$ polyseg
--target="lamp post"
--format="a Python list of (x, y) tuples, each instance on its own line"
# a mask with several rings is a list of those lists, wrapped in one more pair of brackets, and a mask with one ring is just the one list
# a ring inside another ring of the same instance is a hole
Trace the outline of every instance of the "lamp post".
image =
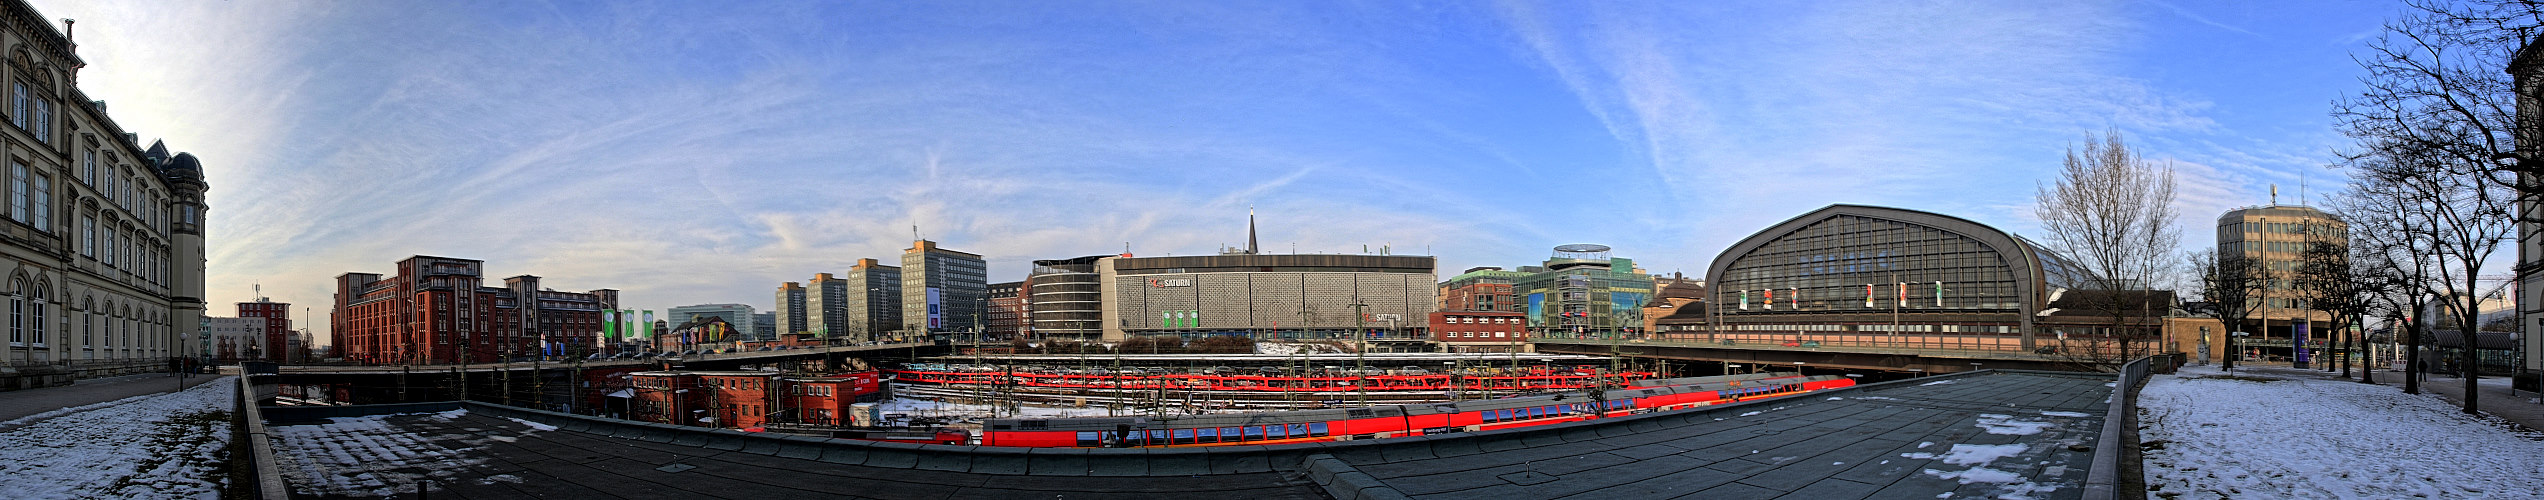
[(1802, 370), (1805, 362), (1800, 361), (1796, 361), (1792, 363), (1794, 364), (1796, 376), (1802, 374)]
[(1726, 376), (1731, 375), (1734, 370), (1742, 366), (1742, 365), (1734, 363), (1728, 363), (1724, 365), (1724, 375)]

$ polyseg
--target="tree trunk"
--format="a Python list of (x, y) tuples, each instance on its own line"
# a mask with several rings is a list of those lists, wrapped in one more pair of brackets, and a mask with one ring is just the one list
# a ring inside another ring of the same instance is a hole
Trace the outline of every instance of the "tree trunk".
[(2362, 356), (2360, 365), (2359, 382), (2371, 384), (2375, 383), (2372, 375), (2374, 366), (2374, 344), (2370, 343), (2366, 343), (2365, 347), (2367, 352)]
[(2426, 369), (2421, 363), (2421, 333), (2417, 324), (2409, 326), (2408, 336), (2409, 348), (2406, 354), (2406, 376), (2404, 392), (2408, 394), (2419, 394), (2419, 382)]

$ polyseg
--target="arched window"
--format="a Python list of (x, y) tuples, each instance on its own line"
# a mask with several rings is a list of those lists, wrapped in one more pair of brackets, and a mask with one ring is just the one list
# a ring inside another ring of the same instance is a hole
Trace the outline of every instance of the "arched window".
[(115, 337), (111, 322), (106, 319), (113, 306), (110, 298), (107, 304), (102, 308), (91, 311), (92, 315), (98, 322), (103, 323), (100, 327), (101, 340), (100, 349), (107, 351), (106, 356), (112, 358), (112, 350), (115, 344)]
[(31, 291), (30, 302), (29, 332), (30, 337), (37, 347), (46, 347), (51, 331), (47, 327), (48, 316), (46, 312), (49, 298), (48, 283), (38, 282)]
[(9, 319), (9, 338), (12, 346), (25, 346), (25, 336), (26, 282), (22, 279), (12, 279), (10, 286), (9, 305), (10, 310)]
[(88, 359), (95, 359), (95, 318), (94, 314), (96, 310), (94, 297), (87, 297), (82, 300), (82, 340), (81, 345)]

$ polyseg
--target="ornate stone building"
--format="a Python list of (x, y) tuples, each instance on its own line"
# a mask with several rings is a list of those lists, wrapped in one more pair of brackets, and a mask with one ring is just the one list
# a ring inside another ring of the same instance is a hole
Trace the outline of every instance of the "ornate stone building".
[(174, 357), (199, 355), (199, 329), (205, 308), (203, 234), (205, 184), (198, 159), (155, 142), (146, 148), (107, 115), (105, 101), (93, 100), (75, 86), (77, 69), (85, 66), (62, 31), (22, 0), (0, 6), (0, 42), (5, 42), (5, 64), (0, 64), (0, 89), (9, 99), (0, 109), (0, 148), (5, 148), (5, 222), (0, 222), (0, 296), (7, 297), (7, 354), (0, 362), (0, 389), (64, 384), (75, 378), (163, 370)]

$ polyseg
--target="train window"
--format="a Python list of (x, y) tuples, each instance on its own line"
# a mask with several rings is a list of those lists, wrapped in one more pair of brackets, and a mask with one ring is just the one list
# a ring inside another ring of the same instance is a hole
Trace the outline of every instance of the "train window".
[[(1308, 426), (1304, 424), (1288, 424), (1288, 435), (1291, 437), (1309, 437)], [(1318, 424), (1320, 428), (1324, 424)]]
[(1283, 439), (1287, 437), (1288, 433), (1286, 427), (1282, 425), (1271, 425), (1266, 427), (1267, 439)]
[(1147, 430), (1147, 441), (1146, 445), (1154, 446), (1159, 445), (1164, 445), (1168, 443), (1168, 431), (1162, 430)]
[(1202, 428), (1196, 430), (1196, 443), (1210, 444), (1219, 442), (1218, 437), (1219, 433), (1217, 428)]
[(1182, 445), (1183, 444), (1193, 444), (1195, 440), (1194, 431), (1191, 429), (1175, 429), (1172, 444)]
[(1308, 431), (1311, 436), (1320, 437), (1327, 436), (1329, 432), (1328, 423), (1322, 422), (1308, 424)]
[(1239, 442), (1242, 436), (1240, 427), (1224, 427), (1220, 429), (1219, 435), (1222, 442)]
[(1495, 421), (1502, 421), (1512, 419), (1512, 414), (1511, 410), (1497, 410)]
[(1249, 441), (1265, 439), (1265, 428), (1258, 426), (1249, 426), (1243, 428), (1244, 435), (1244, 439)]
[(1076, 432), (1077, 446), (1082, 447), (1093, 447), (1100, 446), (1100, 434), (1097, 432)]

